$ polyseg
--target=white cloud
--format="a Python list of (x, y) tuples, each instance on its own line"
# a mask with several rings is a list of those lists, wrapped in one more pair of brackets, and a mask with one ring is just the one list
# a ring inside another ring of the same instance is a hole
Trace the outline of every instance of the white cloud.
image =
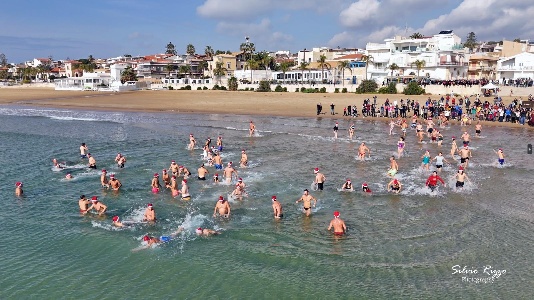
[(339, 17), (341, 24), (347, 27), (352, 28), (357, 28), (362, 27), (366, 25), (368, 21), (373, 21), (377, 16), (380, 10), (381, 3), (377, 0), (360, 0), (353, 3), (347, 8), (340, 13)]

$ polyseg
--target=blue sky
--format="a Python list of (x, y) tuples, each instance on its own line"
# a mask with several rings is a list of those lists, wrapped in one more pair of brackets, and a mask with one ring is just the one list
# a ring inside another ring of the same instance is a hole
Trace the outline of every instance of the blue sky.
[(379, 42), (396, 34), (419, 32), (425, 35), (435, 34), (442, 30), (452, 29), (464, 39), (469, 31), (475, 32), (479, 40), (526, 39), (534, 38), (534, 25), (529, 16), (534, 16), (534, 2), (521, 0), (443, 0), (438, 2), (430, 0), (188, 0), (94, 0), (90, 1), (28, 0), (4, 2), (0, 13), (0, 53), (4, 53), (10, 62), (18, 62), (51, 55), (56, 59), (96, 57), (112, 57), (126, 54), (137, 55), (163, 53), (168, 42), (175, 44), (179, 53), (184, 53), (187, 44), (191, 43), (196, 47), (197, 53), (203, 53), (205, 46), (209, 45), (215, 49), (236, 51), (248, 35), (258, 50), (292, 50), (323, 46), (338, 47), (365, 47), (366, 42)]

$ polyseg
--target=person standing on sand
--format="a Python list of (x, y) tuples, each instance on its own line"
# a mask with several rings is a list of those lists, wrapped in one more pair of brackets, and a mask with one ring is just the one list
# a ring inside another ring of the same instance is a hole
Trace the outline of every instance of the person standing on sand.
[(249, 124), (249, 136), (252, 137), (255, 133), (256, 127), (252, 120), (251, 120)]
[(334, 110), (335, 106), (333, 102), (332, 102), (330, 106), (331, 111), (331, 115), (335, 115), (335, 111)]
[(219, 196), (219, 200), (218, 200), (216, 205), (214, 209), (213, 217), (217, 217), (217, 213), (221, 216), (227, 218), (230, 216), (231, 210), (229, 203), (222, 197), (224, 196)]
[(362, 142), (358, 149), (358, 158), (362, 161), (364, 161), (366, 152), (368, 153), (369, 159), (370, 157), (370, 150), (365, 144), (365, 142)]
[(277, 198), (274, 194), (272, 197), (272, 206), (274, 214), (274, 218), (277, 219), (279, 219), (283, 217), (282, 206), (278, 200), (277, 202)]
[(326, 179), (324, 175), (325, 174), (323, 174), (319, 172), (319, 168), (315, 168), (314, 170), (315, 178), (314, 182), (317, 186), (317, 189), (322, 191), (324, 187), (324, 183)]
[(300, 199), (295, 202), (298, 203), (301, 201), (303, 202), (303, 208), (306, 214), (306, 216), (310, 216), (311, 214), (311, 201), (313, 200), (314, 202), (313, 207), (316, 207), (317, 201), (313, 196), (309, 195), (309, 193), (308, 189), (305, 189), (303, 194)]
[(317, 115), (320, 115), (322, 111), (322, 105), (323, 104), (319, 103), (317, 105)]
[(87, 157), (86, 153), (88, 152), (88, 148), (85, 143), (81, 143), (80, 150), (80, 156), (82, 159), (87, 158)]
[(345, 234), (347, 230), (347, 228), (345, 222), (341, 219), (340, 218), (340, 212), (336, 211), (333, 213), (334, 217), (331, 221), (327, 230), (330, 231), (333, 227), (334, 231), (334, 235), (337, 236), (341, 236)]

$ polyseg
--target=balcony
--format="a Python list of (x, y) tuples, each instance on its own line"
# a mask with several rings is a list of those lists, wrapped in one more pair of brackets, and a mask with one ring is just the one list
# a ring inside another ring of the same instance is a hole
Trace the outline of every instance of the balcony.
[(465, 67), (469, 65), (467, 62), (450, 62), (444, 61), (446, 62), (440, 62), (436, 65), (441, 66), (460, 66)]
[(519, 71), (530, 70), (534, 70), (534, 66), (517, 66), (513, 65), (511, 66), (503, 66), (499, 67), (499, 71)]

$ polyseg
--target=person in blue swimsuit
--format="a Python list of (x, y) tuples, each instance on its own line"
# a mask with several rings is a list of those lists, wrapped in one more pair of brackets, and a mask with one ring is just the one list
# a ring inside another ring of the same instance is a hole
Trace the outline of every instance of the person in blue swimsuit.
[(426, 150), (424, 154), (421, 158), (422, 158), (422, 163), (421, 168), (427, 170), (429, 170), (429, 164), (431, 159), (430, 154), (428, 150)]

